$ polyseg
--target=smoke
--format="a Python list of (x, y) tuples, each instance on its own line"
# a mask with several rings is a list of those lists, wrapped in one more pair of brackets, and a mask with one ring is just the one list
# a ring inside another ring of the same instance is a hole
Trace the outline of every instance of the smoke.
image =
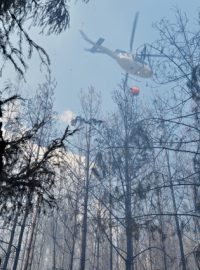
[(59, 116), (59, 120), (62, 122), (69, 124), (71, 123), (72, 119), (76, 118), (75, 117), (75, 113), (71, 112), (73, 111), (67, 110), (65, 111)]

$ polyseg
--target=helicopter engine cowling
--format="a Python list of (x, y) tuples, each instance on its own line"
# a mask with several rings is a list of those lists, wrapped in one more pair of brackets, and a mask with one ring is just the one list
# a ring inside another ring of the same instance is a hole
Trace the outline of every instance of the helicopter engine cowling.
[(135, 56), (129, 53), (123, 53), (121, 52), (117, 54), (115, 59), (118, 63), (127, 73), (141, 77), (146, 78), (151, 78), (153, 75), (153, 73), (151, 69), (147, 64), (140, 61), (134, 57)]

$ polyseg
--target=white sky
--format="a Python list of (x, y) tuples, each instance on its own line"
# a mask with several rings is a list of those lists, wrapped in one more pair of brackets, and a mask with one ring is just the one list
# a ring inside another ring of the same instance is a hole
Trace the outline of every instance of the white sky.
[[(52, 73), (58, 84), (55, 95), (56, 99), (56, 109), (61, 115), (65, 111), (72, 111), (78, 114), (79, 110), (79, 98), (81, 89), (87, 89), (90, 85), (94, 85), (96, 89), (102, 93), (103, 106), (107, 112), (110, 108), (112, 103), (111, 93), (118, 86), (122, 79), (124, 72), (117, 64), (114, 60), (105, 55), (97, 54), (91, 54), (83, 50), (89, 46), (81, 37), (78, 30), (82, 28), (91, 39), (96, 40), (100, 37), (105, 38), (104, 46), (114, 50), (117, 49), (123, 49), (128, 50), (134, 16), (136, 11), (140, 12), (139, 19), (134, 42), (134, 49), (144, 43), (153, 41), (157, 35), (152, 27), (152, 23), (158, 21), (162, 18), (165, 17), (171, 20), (174, 19), (174, 8), (177, 7), (186, 12), (189, 18), (195, 21), (197, 17), (200, 6), (199, 0), (96, 0), (92, 0), (86, 5), (79, 0), (76, 4), (71, 5), (71, 19), (70, 28), (60, 35), (56, 36), (39, 36), (36, 30), (32, 30), (34, 39), (45, 48), (51, 58), (52, 68)], [(39, 69), (38, 59), (35, 55), (29, 63), (30, 67), (26, 79), (32, 89), (43, 80), (44, 76)], [(13, 70), (11, 68), (1, 79), (2, 82), (13, 74)], [(144, 88), (141, 95), (147, 95), (148, 90)], [(141, 82), (136, 82), (139, 87)], [(130, 84), (134, 83), (134, 81), (130, 81)]]

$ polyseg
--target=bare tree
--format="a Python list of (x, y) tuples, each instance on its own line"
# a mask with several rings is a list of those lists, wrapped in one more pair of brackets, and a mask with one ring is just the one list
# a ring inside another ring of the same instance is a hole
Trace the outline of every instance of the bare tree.
[[(30, 58), (34, 50), (37, 51), (40, 58), (43, 64), (48, 65), (50, 64), (50, 60), (45, 50), (34, 41), (31, 37), (25, 25), (29, 20), (31, 26), (36, 26), (40, 28), (42, 32), (47, 31), (48, 35), (53, 33), (58, 34), (65, 30), (69, 25), (70, 17), (69, 10), (68, 1), (62, 0), (58, 0), (57, 2), (50, 0), (40, 1), (30, 0), (26, 1), (6, 0), (2, 0), (0, 3), (0, 27), (1, 31), (0, 40), (1, 38), (0, 47), (0, 52), (2, 55), (4, 60), (1, 69), (5, 66), (5, 61), (9, 61), (22, 76), (27, 67), (25, 54), (23, 45), (26, 44), (28, 51), (28, 57)], [(14, 30), (17, 34), (18, 39), (15, 43), (12, 38)], [(88, 2), (87, 0), (83, 0), (84, 2)]]

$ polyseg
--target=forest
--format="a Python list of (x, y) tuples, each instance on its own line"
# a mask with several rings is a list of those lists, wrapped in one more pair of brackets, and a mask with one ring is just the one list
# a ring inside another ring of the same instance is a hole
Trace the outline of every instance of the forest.
[[(174, 10), (174, 22), (164, 18), (154, 26), (157, 32), (157, 39), (145, 47), (153, 73), (152, 81), (147, 86), (149, 91), (156, 88), (164, 91), (153, 94), (148, 105), (128, 88), (130, 75), (122, 76), (120, 83), (115, 90), (110, 89), (114, 111), (104, 113), (101, 95), (93, 84), (80, 93), (80, 115), (74, 116), (69, 125), (58, 125), (58, 115), (55, 110), (55, 94), (58, 86), (51, 70), (50, 61), (51, 57), (42, 46), (35, 41), (27, 28), (26, 21), (31, 19), (31, 26), (41, 29), (41, 33), (50, 35), (68, 31), (70, 19), (69, 1), (61, 0), (0, 0), (0, 44), (1, 72), (9, 65), (13, 67), (20, 80), (26, 81), (26, 71), (30, 60), (35, 54), (46, 70), (44, 82), (40, 83), (32, 95), (26, 95), (21, 91), (17, 81), (4, 82), (1, 75), (0, 102), (0, 269), (5, 270), (194, 270), (200, 269), (200, 21), (193, 25), (186, 14), (178, 10)], [(83, 1), (86, 9), (90, 1)], [(18, 34), (13, 40), (13, 32)], [(155, 54), (160, 57), (150, 57)]]

